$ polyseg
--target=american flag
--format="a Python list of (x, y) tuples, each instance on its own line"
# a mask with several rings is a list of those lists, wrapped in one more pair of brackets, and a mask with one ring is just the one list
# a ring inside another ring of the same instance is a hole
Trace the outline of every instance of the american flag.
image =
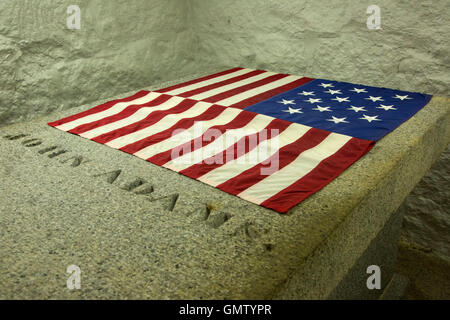
[(327, 80), (310, 78), (242, 68), (235, 68), (156, 91), (140, 91), (130, 97), (108, 102), (85, 111), (51, 123), (49, 125), (131, 154), (157, 165), (165, 167), (239, 197), (278, 212), (285, 212), (325, 186), (370, 150), (377, 141), (408, 119), (429, 102), (431, 96), (422, 94)]

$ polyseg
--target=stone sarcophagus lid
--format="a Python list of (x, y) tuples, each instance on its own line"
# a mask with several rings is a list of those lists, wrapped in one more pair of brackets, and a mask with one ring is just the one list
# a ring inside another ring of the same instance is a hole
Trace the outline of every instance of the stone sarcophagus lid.
[[(213, 75), (180, 80), (116, 97), (115, 102), (102, 101), (0, 129), (1, 225), (0, 298), (45, 298), (226, 299), (311, 299), (378, 298), (388, 286), (393, 274), (401, 216), (395, 211), (450, 141), (450, 102), (448, 98), (382, 90), (383, 95), (368, 92), (370, 87), (248, 69), (237, 68)], [(266, 156), (250, 166), (236, 163), (240, 154), (203, 166), (190, 162), (175, 161), (174, 156), (186, 160), (188, 155), (215, 143), (226, 145), (199, 155), (201, 162), (238, 143), (217, 139), (228, 130), (247, 126), (253, 129), (249, 136), (265, 128), (279, 129), (278, 134), (256, 135), (255, 147), (279, 135), (277, 143)], [(369, 266), (377, 266), (382, 274), (380, 288), (368, 288)], [(69, 265), (82, 272), (77, 289), (68, 289)], [(262, 171), (250, 171), (254, 167), (270, 169), (274, 163), (262, 161), (276, 153), (280, 156), (274, 170), (262, 177)], [(174, 141), (173, 124), (192, 134), (178, 141)], [(317, 174), (307, 188), (302, 178)], [(218, 134), (202, 139), (211, 127)], [(196, 132), (195, 122), (208, 123)], [(294, 144), (305, 134), (311, 135), (300, 144)], [(339, 161), (328, 162), (335, 154)], [(395, 112), (399, 115), (389, 118), (387, 114)], [(308, 149), (303, 145), (317, 141)]]

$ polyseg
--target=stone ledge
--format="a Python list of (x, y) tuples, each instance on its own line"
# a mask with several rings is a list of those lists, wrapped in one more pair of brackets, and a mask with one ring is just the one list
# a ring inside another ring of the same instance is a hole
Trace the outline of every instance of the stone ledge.
[[(376, 236), (382, 229), (391, 216), (448, 144), (450, 139), (449, 112), (449, 98), (434, 97), (430, 104), (393, 132), (384, 138), (365, 156), (324, 189), (294, 209), (291, 214), (305, 215), (311, 212), (315, 212), (316, 223), (310, 224), (307, 228), (329, 232), (320, 246), (313, 250), (306, 261), (293, 275), (280, 292), (279, 298), (326, 298), (339, 283)], [(316, 278), (308, 277), (311, 272), (317, 273), (320, 269), (322, 274)], [(310, 287), (321, 288), (320, 292), (310, 291)], [(359, 290), (364, 290), (365, 283), (362, 283)], [(333, 201), (333, 210), (331, 206), (329, 201)], [(338, 201), (344, 197), (346, 201)], [(339, 217), (343, 222), (339, 223)]]

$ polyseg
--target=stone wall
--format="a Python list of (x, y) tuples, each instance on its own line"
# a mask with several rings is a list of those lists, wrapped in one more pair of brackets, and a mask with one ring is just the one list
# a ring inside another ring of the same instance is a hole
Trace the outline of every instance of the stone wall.
[(368, 5), (373, 2), (333, 1), (254, 0), (250, 1), (224, 0), (153, 0), (75, 1), (81, 10), (81, 30), (69, 30), (66, 25), (68, 6), (75, 3), (71, 0), (0, 0), (0, 125), (24, 120), (59, 109), (69, 108), (160, 82), (199, 72), (199, 64), (205, 70), (239, 66), (291, 73), (436, 94), (448, 94), (450, 80), (449, 33), (450, 3), (446, 0), (422, 1), (376, 1), (381, 10), (381, 30), (369, 30), (366, 25)]
[(417, 243), (428, 251), (446, 261), (450, 262), (450, 148), (448, 148), (407, 198), (399, 210), (403, 210), (404, 216), (402, 234), (402, 238), (409, 242)]
[[(286, 72), (313, 77), (318, 77), (435, 94), (448, 94), (450, 79), (450, 58), (448, 54), (450, 46), (450, 25), (447, 20), (450, 15), (450, 2), (446, 0), (395, 0), (359, 1), (349, 0), (331, 1), (254, 0), (250, 1), (228, 0), (196, 0), (191, 2), (194, 16), (193, 22), (196, 39), (200, 42), (199, 55), (203, 65), (239, 66), (265, 69), (277, 72)], [(381, 30), (368, 30), (366, 23), (368, 16), (367, 9), (370, 4), (377, 4), (381, 10)]]
[[(188, 27), (189, 2), (177, 0), (116, 0), (112, 1), (66, 0), (0, 0), (0, 125), (26, 120), (56, 110), (74, 107), (163, 81), (198, 72), (193, 62), (193, 55), (196, 44)], [(67, 26), (68, 6), (77, 4), (81, 10), (81, 30), (69, 30)]]

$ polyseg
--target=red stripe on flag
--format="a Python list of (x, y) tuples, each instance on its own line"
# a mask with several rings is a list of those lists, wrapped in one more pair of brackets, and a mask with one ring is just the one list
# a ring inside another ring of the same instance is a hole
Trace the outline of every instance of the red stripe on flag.
[(269, 175), (262, 175), (260, 170), (271, 165), (274, 161), (278, 161), (278, 170), (280, 170), (295, 160), (300, 153), (316, 146), (322, 142), (330, 133), (330, 132), (323, 130), (312, 128), (297, 140), (292, 143), (285, 146), (267, 160), (262, 163), (260, 163), (236, 176), (217, 186), (220, 189), (231, 194), (237, 195), (238, 194), (255, 184), (265, 179)]
[(313, 78), (304, 77), (287, 84), (262, 93), (257, 95), (241, 101), (229, 106), (236, 108), (243, 109), (250, 106), (265, 100), (282, 93), (293, 89), (301, 86), (313, 80)]
[(227, 91), (221, 93), (202, 100), (203, 101), (207, 102), (214, 103), (241, 93), (267, 84), (289, 76), (290, 75), (284, 74), (277, 74), (270, 76), (261, 80)]
[(183, 87), (193, 84), (211, 79), (231, 73), (244, 69), (240, 67), (237, 67), (214, 74), (203, 77), (189, 81), (179, 84), (165, 88), (159, 89), (154, 91), (162, 93), (174, 90)]
[(144, 148), (167, 139), (171, 137), (175, 130), (184, 130), (189, 128), (193, 126), (196, 121), (207, 121), (213, 119), (222, 113), (226, 108), (222, 106), (217, 105), (213, 105), (201, 114), (195, 117), (191, 118), (185, 118), (180, 120), (175, 124), (171, 127), (165, 130), (125, 146), (119, 149), (128, 153), (133, 154)]
[(267, 72), (263, 70), (256, 70), (245, 74), (235, 77), (219, 82), (212, 84), (196, 89), (179, 94), (178, 96), (185, 97), (190, 97), (210, 90), (233, 83), (261, 74)]
[(99, 143), (106, 143), (115, 139), (145, 128), (150, 126), (156, 123), (166, 116), (172, 114), (178, 114), (186, 111), (198, 102), (198, 101), (187, 99), (181, 102), (176, 106), (172, 108), (167, 110), (163, 110), (155, 111), (150, 114), (144, 119), (126, 126), (107, 133), (103, 134), (92, 139), (90, 139)]
[[(258, 136), (258, 145), (265, 140), (273, 138), (271, 129), (278, 129), (275, 135), (278, 135), (288, 127), (291, 123), (287, 121), (279, 119), (275, 119), (259, 132), (242, 138), (233, 145), (222, 152), (215, 155), (201, 162), (180, 171), (181, 174), (197, 179), (207, 173), (243, 155), (238, 151), (243, 151), (237, 146), (242, 146), (242, 142), (245, 142), (245, 152), (246, 154), (258, 146), (251, 146), (254, 148), (250, 149), (249, 141), (252, 141), (254, 136)], [(260, 133), (265, 131), (268, 134), (260, 135)], [(216, 163), (215, 159), (219, 159), (221, 163)], [(233, 157), (229, 157), (230, 153)]]
[[(202, 148), (215, 141), (212, 139), (209, 141), (204, 138), (210, 136), (208, 135), (214, 131), (212, 130), (218, 131), (222, 134), (228, 130), (238, 129), (243, 127), (249, 123), (257, 114), (252, 112), (242, 112), (235, 118), (230, 122), (224, 125), (214, 126), (210, 128), (201, 136), (186, 143), (176, 148), (181, 151), (177, 155), (178, 157), (184, 155), (184, 150), (189, 150), (191, 153), (198, 149)], [(163, 152), (158, 154), (146, 160), (161, 166), (168, 162), (177, 158), (172, 153), (173, 149)], [(219, 137), (214, 136), (216, 140)]]
[(76, 134), (80, 134), (99, 127), (121, 120), (130, 116), (140, 109), (146, 107), (151, 107), (159, 105), (173, 97), (169, 95), (161, 95), (155, 99), (150, 102), (144, 104), (138, 105), (131, 105), (129, 106), (121, 112), (117, 114), (89, 123), (81, 125), (73, 129), (68, 131), (68, 132)]
[(280, 212), (286, 212), (292, 207), (296, 205), (312, 194), (321, 189), (337, 177), (346, 169), (365, 154), (375, 145), (375, 141), (364, 140), (356, 138), (352, 138), (337, 152), (323, 161), (309, 173), (305, 176), (265, 201), (260, 205)]
[(108, 109), (118, 103), (123, 102), (128, 102), (146, 96), (151, 91), (142, 90), (133, 95), (132, 96), (107, 102), (80, 113), (64, 118), (60, 120), (48, 123), (48, 125), (55, 127), (84, 117), (93, 114), (104, 111)]

